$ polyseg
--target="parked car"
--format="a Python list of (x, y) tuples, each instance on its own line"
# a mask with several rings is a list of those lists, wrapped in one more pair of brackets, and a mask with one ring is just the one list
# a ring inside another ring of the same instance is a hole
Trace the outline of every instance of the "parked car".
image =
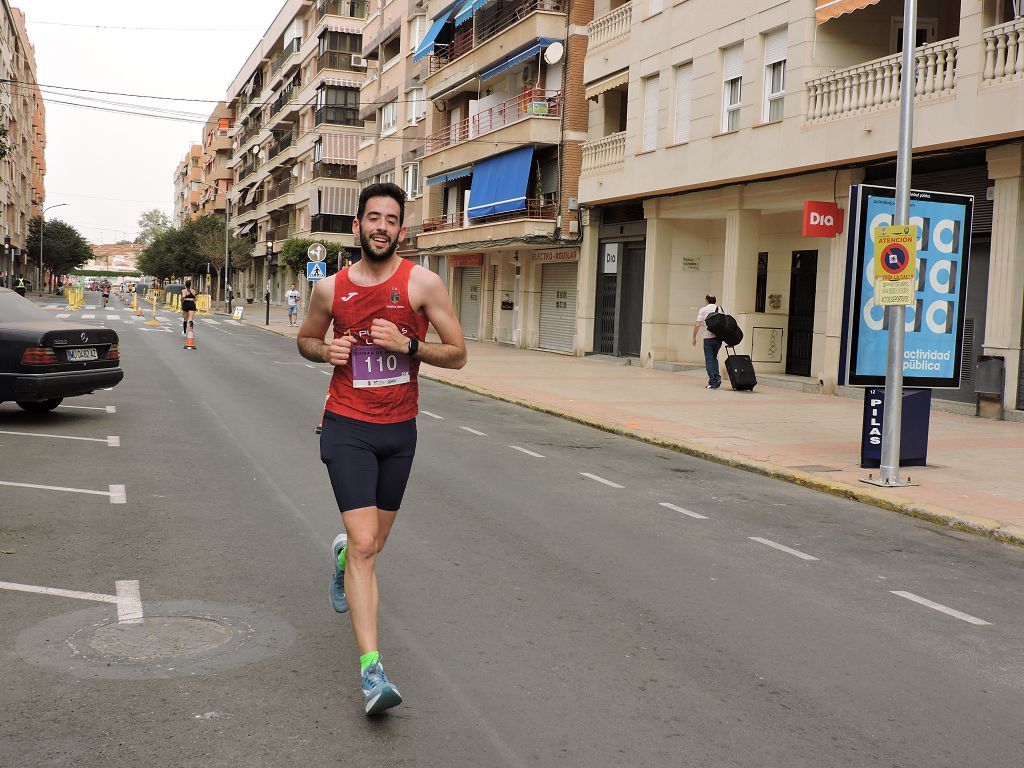
[(47, 312), (9, 289), (0, 289), (0, 401), (15, 401), (23, 409), (30, 412), (45, 412), (56, 408), (64, 398), (87, 394), (97, 389), (115, 386), (124, 378), (120, 363), (118, 334), (113, 330), (80, 325), (55, 319)]

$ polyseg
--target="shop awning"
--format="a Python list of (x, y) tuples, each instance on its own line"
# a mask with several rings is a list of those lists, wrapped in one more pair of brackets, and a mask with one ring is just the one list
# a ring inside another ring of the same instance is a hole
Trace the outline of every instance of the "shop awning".
[(467, 177), (473, 175), (473, 166), (468, 166), (462, 168), (433, 176), (426, 179), (426, 185), (435, 185), (458, 179)]
[(326, 133), (321, 135), (321, 153), (320, 162), (328, 164), (356, 165), (359, 140), (358, 136), (354, 134), (334, 134)]
[(525, 61), (537, 56), (549, 45), (555, 42), (562, 42), (553, 38), (542, 38), (529, 48), (518, 53), (513, 54), (500, 63), (485, 71), (480, 74), (480, 80), (483, 81), (494, 77), (508, 70)]
[(462, 24), (472, 18), (474, 12), (489, 0), (466, 0), (455, 14), (454, 21), (457, 26)]
[(833, 18), (865, 8), (878, 3), (880, 0), (830, 0), (819, 5), (815, 9), (816, 23), (820, 25)]
[(435, 44), (439, 35), (454, 13), (456, 8), (452, 7), (438, 15), (420, 43), (412, 58), (414, 62), (433, 52)]
[(474, 166), (468, 211), (468, 215), (473, 218), (526, 209), (526, 193), (532, 162), (534, 146), (527, 146), (513, 151), (479, 161)]
[(629, 79), (629, 71), (628, 68), (604, 78), (586, 87), (585, 96), (588, 99), (596, 99), (600, 94), (621, 86), (627, 84)]

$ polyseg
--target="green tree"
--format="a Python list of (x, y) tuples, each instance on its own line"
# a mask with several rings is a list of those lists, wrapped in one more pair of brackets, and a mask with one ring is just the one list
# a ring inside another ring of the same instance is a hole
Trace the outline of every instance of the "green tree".
[(148, 245), (154, 242), (157, 236), (163, 232), (171, 229), (171, 221), (169, 216), (158, 209), (154, 208), (144, 212), (140, 215), (137, 222), (139, 227), (139, 234), (135, 242)]
[[(214, 296), (214, 301), (221, 301), (221, 291), (223, 284), (224, 250), (225, 246), (225, 220), (220, 216), (208, 215), (188, 223), (185, 228), (191, 231), (194, 241), (195, 251), (202, 265), (201, 271), (205, 272), (205, 264), (210, 264), (212, 271), (216, 274)], [(247, 267), (251, 258), (253, 244), (251, 240), (232, 236), (228, 244), (232, 266), (237, 269)]]
[(171, 277), (191, 274), (190, 266), (194, 265), (195, 242), (192, 233), (176, 228), (169, 228), (158, 233), (140, 255), (138, 261), (139, 268), (143, 273), (153, 275), (163, 280)]
[[(63, 275), (83, 265), (94, 256), (91, 246), (76, 228), (58, 219), (47, 219), (45, 223), (43, 233), (43, 264), (55, 275)], [(38, 257), (40, 249), (40, 217), (36, 216), (29, 223), (29, 235), (26, 245), (28, 252)]]

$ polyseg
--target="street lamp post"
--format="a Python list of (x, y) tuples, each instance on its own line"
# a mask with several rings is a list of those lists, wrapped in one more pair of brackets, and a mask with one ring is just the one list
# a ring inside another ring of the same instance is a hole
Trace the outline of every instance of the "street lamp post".
[(43, 246), (45, 223), (45, 211), (58, 207), (66, 206), (68, 204), (62, 203), (49, 206), (42, 209), (40, 217), (40, 230), (39, 234), (40, 244), (39, 272), (38, 277), (38, 282), (41, 297), (43, 293), (42, 287), (43, 275)]
[(269, 326), (270, 312), (270, 300), (271, 296), (270, 292), (271, 286), (270, 271), (273, 254), (274, 241), (271, 233), (268, 233), (266, 241), (266, 261), (267, 265), (265, 298), (266, 304), (266, 316), (265, 325)]

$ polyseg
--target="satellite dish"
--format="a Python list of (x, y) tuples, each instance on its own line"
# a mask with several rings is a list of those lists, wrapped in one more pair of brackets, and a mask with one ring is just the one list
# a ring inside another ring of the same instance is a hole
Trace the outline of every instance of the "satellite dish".
[(552, 42), (547, 48), (544, 53), (544, 59), (549, 65), (553, 65), (561, 61), (564, 55), (564, 45), (560, 42)]
[(291, 170), (291, 173), (293, 177), (298, 178), (300, 174), (300, 168), (298, 164), (294, 164)]

